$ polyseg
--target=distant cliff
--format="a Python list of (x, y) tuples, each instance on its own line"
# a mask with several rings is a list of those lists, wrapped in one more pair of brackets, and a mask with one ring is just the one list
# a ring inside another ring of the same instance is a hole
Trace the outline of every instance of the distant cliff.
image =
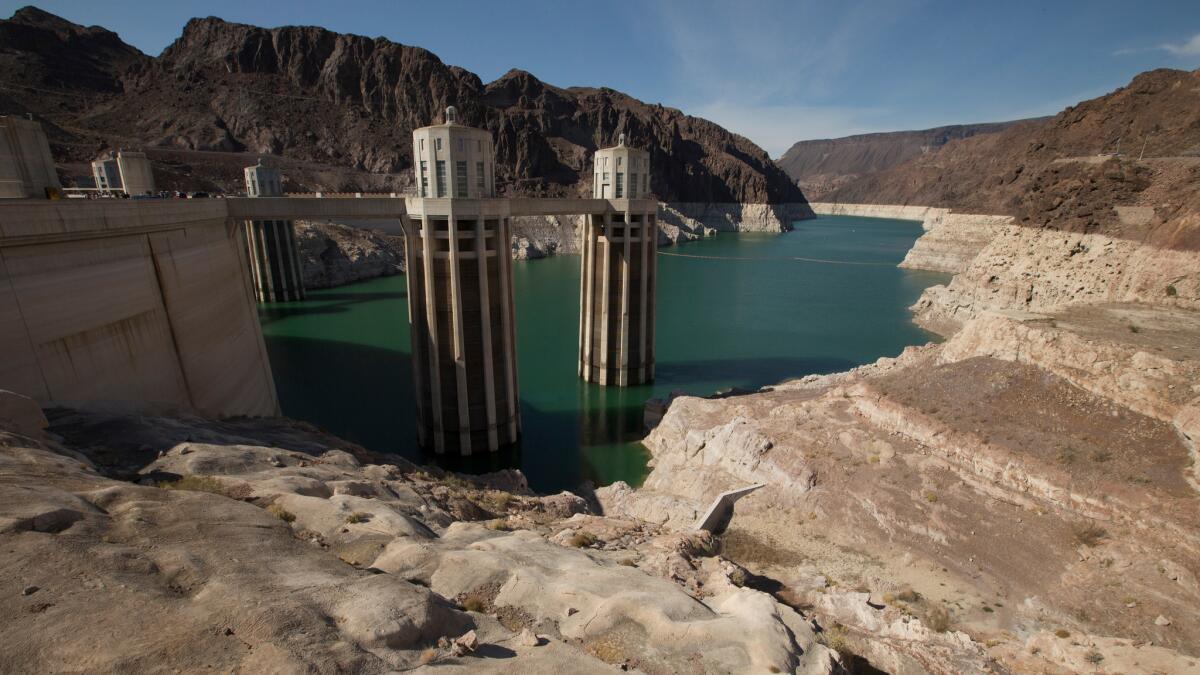
[(660, 105), (647, 104), (610, 89), (553, 87), (517, 69), (488, 84), (462, 68), (445, 64), (430, 51), (381, 39), (341, 34), (314, 27), (257, 28), (212, 18), (192, 19), (175, 42), (157, 58), (145, 56), (105, 29), (81, 27), (29, 6), (0, 23), (0, 64), (4, 65), (6, 84), (0, 91), (0, 112), (32, 113), (46, 121), (57, 158), (69, 170), (86, 176), (84, 164), (102, 148), (123, 145), (145, 146), (159, 166), (164, 186), (237, 190), (242, 166), (255, 155), (276, 155), (293, 190), (400, 190), (412, 185), (411, 129), (439, 120), (446, 105), (457, 105), (463, 122), (490, 129), (496, 138), (498, 187), (503, 193), (527, 195), (580, 195), (589, 190), (591, 153), (625, 133), (630, 144), (648, 149), (655, 167), (650, 189), (669, 202), (803, 204), (805, 196), (761, 148), (715, 124)]
[(1200, 250), (1200, 94), (1200, 71), (1160, 69), (1139, 74), (1129, 84), (1108, 94), (1070, 106), (1052, 118), (1021, 122), (1001, 131), (949, 142), (943, 148), (843, 185), (826, 196), (822, 201), (879, 204), (908, 204), (952, 208), (957, 212), (1013, 215), (1019, 225), (1117, 237), (1177, 249)]
[(865, 134), (833, 139), (807, 140), (794, 143), (777, 162), (798, 184), (810, 199), (817, 200), (838, 188), (863, 176), (891, 168), (921, 155), (935, 151), (952, 140), (966, 138), (979, 134), (994, 133), (1011, 126), (1014, 122), (991, 123), (947, 126), (917, 131), (903, 131)]

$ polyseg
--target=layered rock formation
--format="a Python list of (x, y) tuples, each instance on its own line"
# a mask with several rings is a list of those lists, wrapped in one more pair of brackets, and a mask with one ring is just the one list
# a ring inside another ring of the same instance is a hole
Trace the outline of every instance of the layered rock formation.
[[(689, 522), (716, 494), (751, 483), (767, 486), (740, 501), (724, 553), (823, 612), (843, 617), (842, 648), (889, 672), (1188, 672), (1200, 665), (1200, 624), (1188, 608), (1200, 602), (1200, 453), (1200, 251), (1195, 243), (1200, 227), (1200, 161), (1196, 160), (1196, 73), (1157, 71), (1139, 76), (1128, 88), (1068, 110), (1055, 118), (961, 141), (842, 189), (834, 202), (813, 204), (816, 213), (922, 220), (925, 230), (902, 264), (954, 273), (949, 284), (928, 288), (913, 308), (916, 321), (947, 339), (849, 372), (793, 381), (741, 396), (675, 399), (646, 442), (654, 468), (641, 490), (616, 485), (597, 492), (609, 515), (627, 513), (674, 528)], [(1164, 158), (1086, 157), (1083, 149), (1099, 135), (1151, 130)], [(896, 615), (921, 628), (894, 631)]]
[[(842, 624), (841, 648), (888, 672), (977, 672), (998, 665), (1014, 672), (1064, 671), (1186, 672), (1200, 663), (1200, 625), (1186, 608), (1200, 601), (1200, 453), (1200, 253), (1110, 236), (1021, 226), (1008, 216), (980, 216), (931, 207), (817, 203), (816, 213), (920, 219), (926, 230), (902, 264), (956, 273), (948, 285), (929, 288), (914, 307), (917, 322), (949, 338), (846, 373), (803, 378), (746, 395), (709, 399), (677, 397), (646, 441), (654, 468), (641, 489), (618, 485), (598, 490), (597, 497), (609, 515), (628, 514), (673, 528), (687, 527), (717, 493), (761, 482), (767, 486), (739, 502), (732, 530), (725, 536), (725, 554)], [(1110, 209), (1117, 221), (1150, 223), (1152, 189)]]
[(532, 496), (516, 472), (469, 480), (382, 459), (303, 424), (280, 419), (214, 421), (188, 417), (50, 410), (50, 426), (32, 401), (0, 391), (0, 546), (4, 574), (0, 661), (12, 672), (198, 670), (270, 672), (368, 672), (444, 668), (489, 672), (611, 672), (615, 667), (652, 672), (765, 672), (830, 673), (840, 670), (836, 653), (818, 643), (813, 623), (768, 593), (748, 587), (746, 571), (714, 555), (711, 535), (673, 533), (644, 522), (590, 515), (585, 501), (573, 495)]

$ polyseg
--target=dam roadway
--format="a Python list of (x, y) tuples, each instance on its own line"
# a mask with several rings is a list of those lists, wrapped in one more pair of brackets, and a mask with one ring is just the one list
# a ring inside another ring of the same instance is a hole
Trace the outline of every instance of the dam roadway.
[[(607, 220), (617, 215), (656, 213), (657, 201), (646, 199), (465, 199), (292, 196), (212, 199), (3, 200), (0, 204), (0, 385), (46, 403), (117, 402), (135, 409), (180, 408), (217, 416), (281, 414), (257, 313), (243, 228), (248, 220), (336, 219), (351, 222), (368, 221), (379, 230), (412, 238), (414, 220), (453, 208), (454, 218), (570, 215), (583, 214)], [(461, 353), (449, 357), (458, 369), (467, 368)]]

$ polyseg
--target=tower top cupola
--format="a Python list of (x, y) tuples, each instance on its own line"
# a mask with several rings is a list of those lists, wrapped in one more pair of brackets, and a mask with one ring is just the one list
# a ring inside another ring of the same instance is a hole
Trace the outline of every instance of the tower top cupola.
[(494, 177), (493, 142), (490, 132), (459, 123), (457, 109), (453, 106), (447, 106), (443, 123), (419, 128), (413, 131), (414, 172), (419, 196), (426, 198), (457, 198), (484, 199), (494, 197)]
[(616, 146), (597, 150), (594, 159), (594, 182), (593, 197), (608, 199), (633, 199), (649, 197), (649, 179), (650, 167), (648, 151), (626, 146), (626, 133), (619, 133)]
[(254, 166), (245, 168), (244, 173), (247, 196), (252, 197), (270, 197), (283, 196), (281, 176), (279, 169), (268, 166), (261, 155)]

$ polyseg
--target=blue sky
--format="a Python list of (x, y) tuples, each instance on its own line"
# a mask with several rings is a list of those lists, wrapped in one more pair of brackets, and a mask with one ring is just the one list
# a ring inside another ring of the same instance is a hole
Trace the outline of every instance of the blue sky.
[[(402, 0), (289, 1), (44, 0), (36, 5), (78, 23), (104, 25), (147, 53), (157, 54), (177, 37), (188, 17), (209, 15), (265, 26), (303, 23), (430, 48), (446, 62), (472, 70), (487, 82), (516, 66), (558, 86), (606, 86), (708, 118), (746, 136), (777, 157), (795, 140), (1052, 114), (1073, 103), (1122, 87), (1135, 73), (1157, 67), (1200, 68), (1200, 0), (983, 1), (979, 0), (792, 0), (665, 0), (581, 2), (539, 0), (410, 2)], [(20, 5), (6, 1), (5, 17)]]

